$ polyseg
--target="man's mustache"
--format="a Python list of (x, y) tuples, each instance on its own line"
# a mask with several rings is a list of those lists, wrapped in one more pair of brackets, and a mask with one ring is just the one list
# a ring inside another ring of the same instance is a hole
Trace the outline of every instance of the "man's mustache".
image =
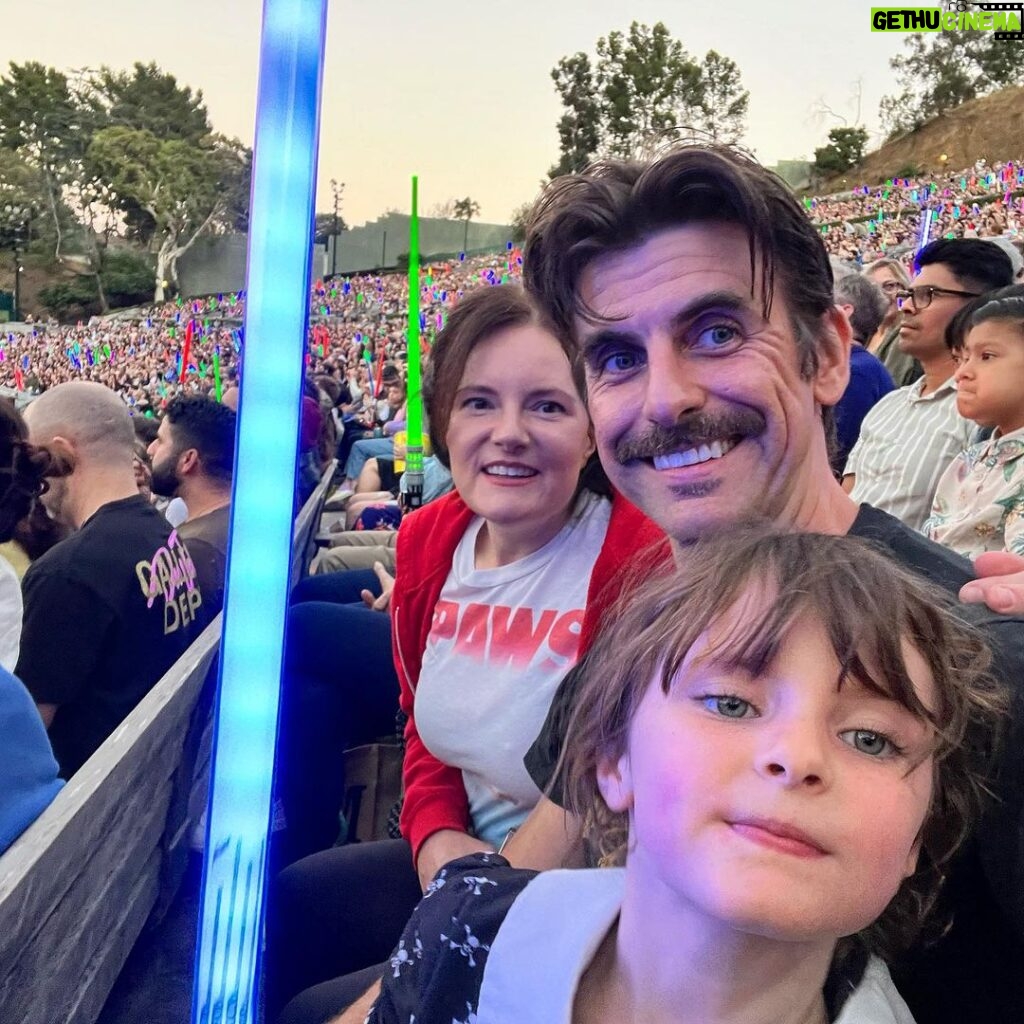
[(766, 420), (762, 414), (752, 409), (738, 408), (726, 412), (715, 414), (695, 413), (684, 416), (670, 428), (654, 424), (642, 435), (622, 439), (616, 446), (614, 453), (616, 460), (621, 464), (640, 459), (647, 459), (670, 454), (677, 451), (731, 438), (744, 438), (762, 433), (766, 428)]

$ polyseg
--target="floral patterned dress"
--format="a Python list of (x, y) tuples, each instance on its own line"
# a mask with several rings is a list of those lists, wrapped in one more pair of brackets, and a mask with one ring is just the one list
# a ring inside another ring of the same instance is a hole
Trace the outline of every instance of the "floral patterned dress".
[(971, 446), (954, 459), (938, 482), (931, 514), (923, 526), (923, 532), (930, 538), (971, 559), (983, 552), (1004, 550), (1024, 555), (1024, 428), (1002, 436), (997, 434), (987, 440)]

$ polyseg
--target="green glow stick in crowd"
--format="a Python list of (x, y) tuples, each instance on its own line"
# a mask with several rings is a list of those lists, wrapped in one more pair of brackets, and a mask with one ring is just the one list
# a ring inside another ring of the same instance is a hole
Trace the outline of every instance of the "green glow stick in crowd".
[(407, 504), (410, 509), (418, 508), (422, 504), (423, 482), (423, 447), (420, 357), (419, 277), (418, 196), (418, 178), (414, 175), (412, 179), (412, 204), (411, 208), (408, 270), (409, 280), (407, 347), (408, 351), (407, 374), (407, 449), (406, 462)]
[(215, 346), (213, 353), (213, 371), (215, 391), (215, 398), (218, 403), (221, 402), (222, 392), (219, 352), (219, 346)]

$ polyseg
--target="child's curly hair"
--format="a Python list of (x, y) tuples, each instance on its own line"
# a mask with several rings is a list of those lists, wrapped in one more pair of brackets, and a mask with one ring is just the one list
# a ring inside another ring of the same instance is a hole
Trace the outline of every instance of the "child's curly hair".
[[(918, 865), (878, 920), (858, 935), (841, 941), (837, 960), (859, 945), (887, 959), (917, 936), (940, 891), (946, 866), (971, 830), (985, 800), (987, 764), (994, 755), (1007, 704), (1006, 694), (989, 674), (990, 652), (978, 632), (958, 617), (951, 597), (899, 568), (868, 543), (848, 537), (740, 527), (688, 549), (685, 572), (668, 571), (644, 587), (629, 591), (627, 599), (606, 616), (599, 640), (586, 656), (558, 772), (565, 784), (565, 807), (584, 818), (586, 829), (604, 864), (624, 864), (628, 837), (627, 815), (610, 812), (600, 796), (596, 778), (597, 766), (626, 752), (630, 723), (652, 680), (666, 692), (694, 642), (753, 585), (767, 594), (763, 613), (737, 626), (712, 654), (716, 660), (762, 672), (769, 667), (795, 619), (809, 613), (822, 622), (841, 667), (837, 687), (850, 677), (898, 702), (934, 729), (934, 775), (932, 801), (921, 832)], [(934, 679), (935, 707), (929, 710), (918, 698), (900, 647), (905, 638), (923, 657)]]

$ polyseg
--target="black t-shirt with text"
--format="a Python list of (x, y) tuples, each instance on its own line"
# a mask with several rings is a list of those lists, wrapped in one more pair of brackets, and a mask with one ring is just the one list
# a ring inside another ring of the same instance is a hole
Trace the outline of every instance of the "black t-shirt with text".
[(46, 553), (29, 568), (23, 580), (24, 619), (17, 673), (38, 703), (58, 705), (49, 733), (64, 778), (70, 778), (190, 645), (208, 619), (190, 553), (165, 518), (140, 495), (105, 503), (80, 529)]

